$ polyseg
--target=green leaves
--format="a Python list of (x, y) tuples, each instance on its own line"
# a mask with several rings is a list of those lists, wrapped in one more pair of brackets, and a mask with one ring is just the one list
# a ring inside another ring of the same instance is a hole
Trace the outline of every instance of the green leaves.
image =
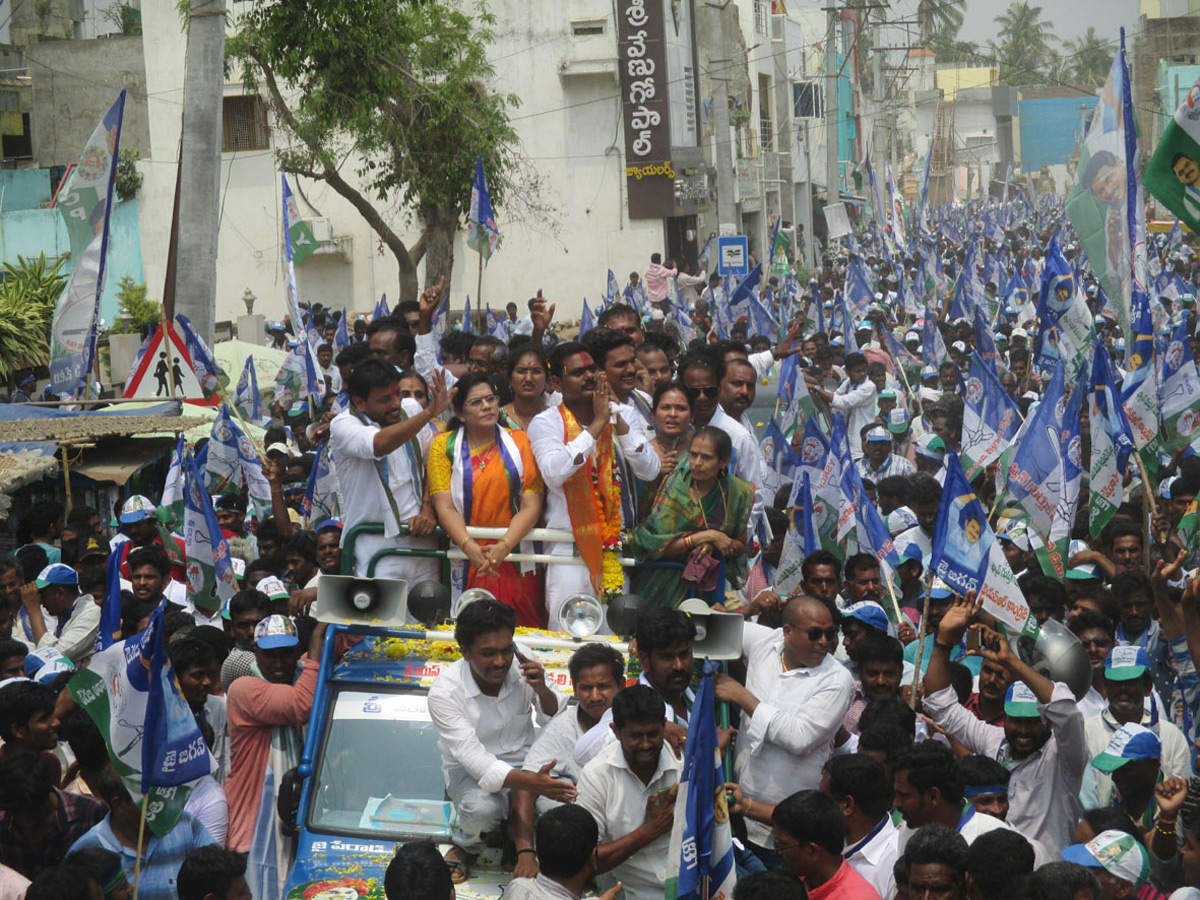
[(18, 265), (4, 263), (0, 283), (0, 379), (6, 379), (21, 368), (48, 363), (49, 358), (49, 331), (55, 305), (68, 280), (61, 270), (65, 260), (61, 256), (50, 266), (44, 253), (32, 261), (18, 255)]

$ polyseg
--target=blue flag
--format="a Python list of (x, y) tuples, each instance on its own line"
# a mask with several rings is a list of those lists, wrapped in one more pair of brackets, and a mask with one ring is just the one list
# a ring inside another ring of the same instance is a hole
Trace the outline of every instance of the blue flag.
[[(228, 544), (222, 533), (203, 479), (190, 452), (185, 450), (183, 460), (185, 566), (189, 598), (198, 606), (210, 610), (218, 609), (238, 591), (238, 584), (233, 569)], [(222, 412), (227, 415), (228, 411), (223, 405)]]
[(755, 266), (733, 292), (729, 300), (730, 316), (734, 323), (744, 317), (748, 318), (751, 313), (751, 303), (756, 294), (762, 271), (761, 263)]
[(665, 900), (707, 900), (711, 897), (731, 897), (736, 879), (732, 834), (723, 786), (725, 780), (718, 749), (718, 735), (715, 713), (714, 677), (719, 664), (706, 658), (689, 720), (684, 763), (679, 778), (675, 817), (668, 854), (669, 873), (664, 890)]
[(95, 652), (102, 650), (122, 639), (121, 608), (121, 580), (120, 569), (122, 554), (118, 552), (112, 552), (107, 559), (105, 600), (101, 608), (101, 616), (100, 625), (96, 635)]
[(781, 481), (790, 481), (794, 479), (796, 467), (798, 461), (789, 441), (782, 431), (776, 419), (773, 415), (769, 421), (762, 439), (764, 459), (769, 468), (778, 475)]
[(152, 787), (177, 787), (209, 775), (211, 758), (198, 723), (180, 692), (175, 673), (169, 659), (163, 634), (163, 620), (168, 602), (165, 598), (151, 615), (147, 629), (140, 634), (140, 641), (133, 637), (134, 647), (126, 646), (126, 654), (131, 666), (146, 666), (149, 670), (142, 750), (142, 778), (143, 792)]
[(947, 455), (941, 502), (933, 539), (931, 570), (956, 593), (975, 592), (983, 602), (983, 609), (1017, 632), (1031, 636), (1037, 633), (1037, 622), (1032, 616), (1017, 581), (987, 520), (987, 515), (962, 470), (955, 452)]
[(580, 338), (589, 331), (596, 327), (596, 318), (590, 306), (587, 302), (585, 297), (583, 304), (583, 308), (581, 316), (578, 337)]
[(254, 359), (252, 355), (247, 357), (243, 370), (235, 391), (233, 402), (244, 419), (249, 422), (266, 427), (271, 420), (264, 410), (258, 386)]
[(464, 333), (473, 334), (474, 332), (473, 321), (470, 298), (468, 293), (465, 300), (464, 311), (460, 330)]
[(615, 302), (620, 290), (619, 284), (611, 267), (607, 272), (606, 292), (605, 297), (606, 301), (610, 304)]
[[(868, 309), (874, 298), (874, 293), (870, 285), (864, 266), (855, 259), (848, 265), (844, 285), (843, 296), (849, 309), (858, 320), (864, 318)], [(850, 330), (853, 325), (847, 324), (845, 329)]]
[(204, 341), (195, 331), (188, 317), (182, 314), (177, 314), (176, 319), (182, 331), (183, 340), (191, 358), (195, 375), (205, 393), (210, 394), (217, 391), (228, 382), (228, 377)]
[(334, 338), (334, 347), (335, 355), (351, 344), (347, 321), (347, 315), (346, 308), (343, 307), (342, 312)]
[(386, 293), (380, 295), (381, 296), (375, 308), (373, 316), (373, 320), (379, 320), (388, 317), (390, 313), (386, 298)]
[(1060, 356), (1057, 348), (1050, 343), (1051, 332), (1057, 334), (1060, 319), (1072, 305), (1076, 291), (1076, 276), (1070, 264), (1061, 252), (1056, 238), (1052, 238), (1047, 248), (1037, 309), (1039, 328), (1035, 345), (1037, 367), (1052, 370)]
[(961, 459), (968, 478), (972, 478), (981, 470), (997, 459), (1009, 447), (1022, 422), (1018, 406), (1000, 383), (993, 364), (986, 363), (977, 349), (972, 353), (970, 371), (965, 381), (963, 395), (964, 401), (961, 449)]
[(937, 367), (949, 358), (945, 344), (937, 325), (937, 321), (927, 305), (924, 310), (924, 323), (922, 331), (922, 343), (921, 347), (923, 362), (927, 365)]
[(710, 234), (707, 239), (700, 252), (697, 260), (702, 268), (708, 263), (714, 238), (714, 234)]
[(484, 260), (488, 259), (497, 248), (500, 241), (500, 235), (493, 212), (483, 167), (481, 154), (477, 160), (470, 198), (467, 233), (467, 243), (470, 248), (479, 252)]
[(975, 338), (975, 351), (993, 370), (1001, 365), (999, 356), (996, 347), (992, 329), (983, 310), (977, 307), (974, 314)]

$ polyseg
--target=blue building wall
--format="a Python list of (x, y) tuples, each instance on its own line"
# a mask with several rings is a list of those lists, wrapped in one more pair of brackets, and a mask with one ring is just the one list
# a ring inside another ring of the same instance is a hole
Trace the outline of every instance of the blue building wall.
[(1072, 153), (1080, 130), (1081, 107), (1086, 107), (1088, 118), (1097, 102), (1096, 96), (1019, 100), (1021, 162), (1023, 171), (1034, 174), (1046, 165), (1065, 165)]
[(1164, 60), (1160, 62), (1157, 74), (1157, 88), (1163, 114), (1167, 116), (1173, 116), (1188, 94), (1191, 88), (1200, 76), (1200, 65), (1171, 65), (1168, 61)]
[[(8, 203), (9, 194), (5, 193), (5, 199), (0, 211), (0, 262), (17, 264), (19, 256), (36, 259), (43, 252), (51, 262), (71, 249), (67, 231), (57, 210), (50, 208), (14, 208)], [(101, 301), (101, 316), (107, 326), (111, 326), (118, 310), (117, 286), (122, 276), (129, 274), (138, 284), (145, 280), (140, 244), (137, 198), (115, 203), (110, 218), (110, 224), (105, 286)], [(0, 188), (12, 185), (18, 196), (29, 198), (40, 196), (34, 185), (34, 179), (16, 179), (11, 183), (0, 177)], [(62, 270), (68, 274), (74, 271), (74, 259), (67, 259)], [(150, 289), (150, 297), (161, 298), (161, 285)], [(41, 171), (45, 176), (45, 185), (49, 185), (48, 170), (26, 170), (34, 172)], [(10, 170), (3, 175), (17, 174)]]
[(0, 170), (0, 209), (6, 212), (12, 210), (36, 210), (46, 206), (51, 202), (53, 189), (49, 169), (24, 169), (20, 170)]

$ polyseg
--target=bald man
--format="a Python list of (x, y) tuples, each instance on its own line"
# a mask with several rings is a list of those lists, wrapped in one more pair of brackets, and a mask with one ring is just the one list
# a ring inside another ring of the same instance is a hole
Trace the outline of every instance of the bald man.
[[(789, 599), (782, 609), (782, 629), (772, 629), (746, 622), (743, 639), (743, 654), (748, 667), (745, 687), (726, 675), (717, 675), (716, 697), (740, 705), (743, 714), (736, 755), (741, 787), (746, 796), (773, 802), (802, 790), (819, 788), (823, 765), (829, 757), (832, 740), (850, 704), (854, 683), (850, 672), (833, 657), (839, 634), (829, 607), (815, 597), (800, 594)], [(751, 847), (766, 862), (775, 854), (770, 826), (746, 820)]]

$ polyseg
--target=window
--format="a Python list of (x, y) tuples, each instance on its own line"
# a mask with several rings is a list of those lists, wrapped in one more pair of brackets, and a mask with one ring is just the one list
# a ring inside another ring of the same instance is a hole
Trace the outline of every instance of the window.
[(760, 116), (759, 129), (760, 145), (763, 150), (770, 151), (774, 149), (774, 132), (772, 114), (772, 109), (774, 101), (771, 80), (768, 76), (759, 75), (759, 112)]
[(256, 96), (226, 96), (223, 102), (223, 152), (230, 152), (269, 149), (270, 134), (265, 105), (261, 98)]
[(754, 9), (755, 31), (759, 34), (769, 37), (769, 15), (766, 3), (766, 0), (754, 0)]
[(601, 18), (593, 18), (589, 19), (578, 19), (572, 21), (572, 36), (581, 37), (603, 35), (605, 32), (605, 19)]
[(823, 118), (824, 113), (823, 104), (823, 86), (815, 81), (793, 82), (793, 90), (794, 118)]

